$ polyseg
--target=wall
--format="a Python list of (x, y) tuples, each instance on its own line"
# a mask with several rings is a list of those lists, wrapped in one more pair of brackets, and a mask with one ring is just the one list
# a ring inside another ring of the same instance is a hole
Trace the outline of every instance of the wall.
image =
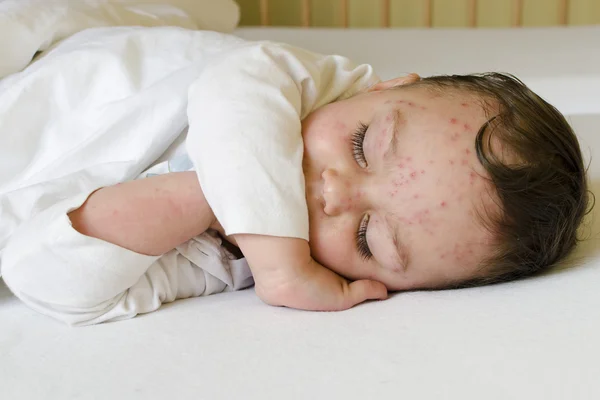
[[(468, 0), (433, 0), (432, 25), (436, 27), (455, 27), (468, 26), (467, 15)], [(478, 26), (485, 27), (511, 26), (513, 0), (478, 0), (477, 11)], [(558, 25), (558, 13), (560, 0), (523, 0), (523, 11), (522, 22), (524, 26)], [(420, 0), (391, 0), (391, 27), (418, 27), (424, 25), (424, 2)], [(349, 27), (377, 27), (380, 23), (380, 0), (349, 0)], [(269, 0), (270, 10), (270, 22), (273, 25), (294, 26), (301, 25), (301, 0)], [(600, 24), (600, 0), (570, 0), (568, 10), (568, 24), (575, 25)], [(312, 11), (310, 23), (314, 26), (342, 26), (342, 20), (339, 0), (311, 0)], [(260, 25), (259, 0), (235, 0), (240, 4), (242, 12), (241, 25)]]

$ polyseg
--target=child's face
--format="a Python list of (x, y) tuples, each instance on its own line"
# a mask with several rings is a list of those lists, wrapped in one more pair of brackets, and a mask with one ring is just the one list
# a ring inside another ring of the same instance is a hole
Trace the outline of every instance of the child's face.
[[(475, 276), (478, 264), (491, 249), (492, 238), (476, 215), (479, 210), (497, 211), (485, 173), (475, 154), (475, 136), (487, 118), (474, 97), (458, 94), (435, 96), (423, 87), (410, 87), (394, 90), (379, 90), (390, 85), (384, 82), (370, 92), (324, 106), (303, 120), (304, 153), (304, 170), (310, 222), (310, 244), (313, 257), (322, 264), (350, 279), (368, 278), (380, 281), (393, 290), (401, 290), (438, 287)], [(367, 127), (363, 142), (357, 133), (362, 123)]]

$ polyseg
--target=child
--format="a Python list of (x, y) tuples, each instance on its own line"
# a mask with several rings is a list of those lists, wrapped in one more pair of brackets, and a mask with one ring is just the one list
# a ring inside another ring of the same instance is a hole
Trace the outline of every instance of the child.
[[(258, 296), (270, 304), (313, 310), (341, 310), (370, 299), (385, 299), (388, 290), (432, 289), (486, 284), (524, 277), (543, 270), (566, 256), (576, 243), (576, 230), (587, 208), (587, 188), (580, 148), (572, 131), (560, 113), (512, 77), (499, 74), (421, 78), (415, 74), (380, 83), (369, 66), (355, 66), (341, 56), (322, 56), (281, 44), (245, 42), (223, 34), (182, 31), (169, 33), (202, 43), (202, 66), (183, 80), (189, 88), (187, 148), (190, 164), (177, 142), (139, 179), (116, 185), (88, 185), (84, 192), (66, 196), (19, 224), (3, 252), (2, 273), (7, 284), (28, 306), (71, 324), (88, 324), (121, 319), (157, 309), (165, 301), (247, 287), (251, 282), (245, 262), (235, 261), (235, 249), (227, 249), (227, 241), (239, 247), (252, 272)], [(105, 52), (117, 41), (144, 47), (141, 35), (150, 35), (153, 53), (170, 44), (150, 30), (126, 30), (94, 41)], [(63, 46), (78, 47), (86, 42), (73, 40)], [(39, 63), (52, 61), (51, 54)]]

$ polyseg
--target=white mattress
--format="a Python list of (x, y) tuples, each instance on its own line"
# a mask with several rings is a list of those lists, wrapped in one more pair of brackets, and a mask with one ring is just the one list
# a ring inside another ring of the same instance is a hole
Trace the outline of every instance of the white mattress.
[[(69, 328), (27, 309), (2, 286), (0, 290), (0, 395), (3, 399), (353, 399), (401, 398), (410, 399), (600, 399), (600, 287), (599, 223), (590, 226), (595, 239), (585, 242), (575, 254), (581, 265), (529, 280), (490, 287), (453, 291), (402, 293), (384, 302), (365, 304), (343, 313), (314, 313), (264, 306), (250, 290), (181, 301), (163, 307), (160, 311), (128, 321), (85, 328)], [(502, 33), (498, 31), (352, 31), (327, 33), (316, 31), (243, 29), (238, 32), (244, 37), (280, 39), (319, 51), (341, 53), (365, 62), (370, 60), (385, 78), (407, 70), (428, 74), (500, 69), (514, 72), (528, 80), (557, 79), (572, 88), (583, 81), (582, 94), (599, 82), (600, 66), (600, 28), (572, 30), (558, 29)], [(598, 91), (593, 99), (572, 98), (583, 107), (578, 108), (564, 100), (562, 110), (571, 108), (572, 120), (587, 153), (600, 151), (600, 110), (595, 103)], [(589, 167), (594, 190), (600, 194), (600, 161), (594, 159)], [(449, 37), (460, 38), (452, 52), (441, 42)], [(549, 97), (560, 99), (561, 91), (556, 89)]]

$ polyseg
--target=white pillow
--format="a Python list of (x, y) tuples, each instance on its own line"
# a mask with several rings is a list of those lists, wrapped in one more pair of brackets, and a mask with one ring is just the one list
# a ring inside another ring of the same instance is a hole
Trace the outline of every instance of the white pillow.
[(58, 41), (85, 29), (97, 27), (118, 26), (178, 26), (183, 28), (213, 30), (224, 32), (232, 32), (239, 20), (239, 8), (233, 0), (6, 0), (0, 2), (0, 75), (0, 79), (8, 75), (21, 70), (29, 64), (36, 52), (45, 50)]

